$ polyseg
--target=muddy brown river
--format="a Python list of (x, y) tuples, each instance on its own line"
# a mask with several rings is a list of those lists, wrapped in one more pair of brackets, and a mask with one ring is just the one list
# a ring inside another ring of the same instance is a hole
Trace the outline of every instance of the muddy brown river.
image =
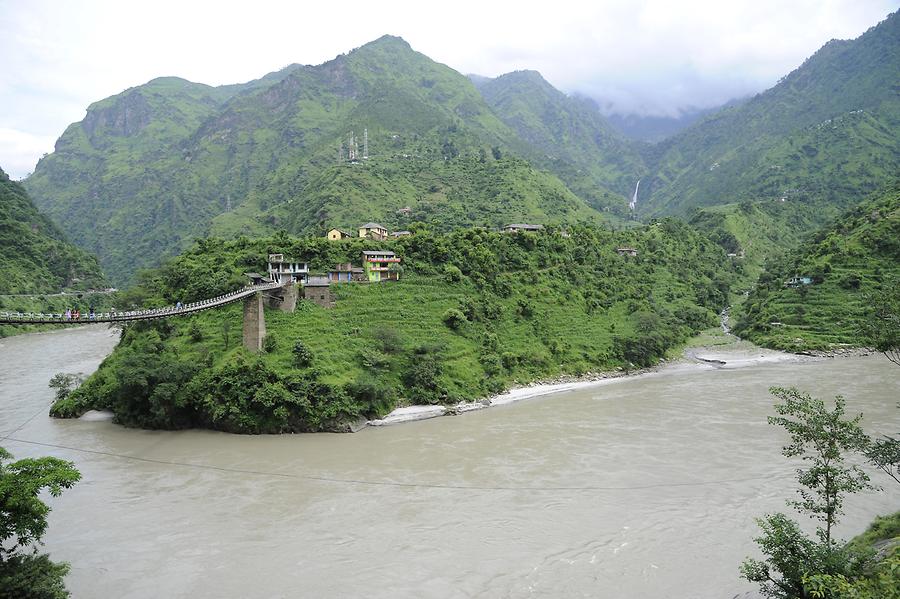
[[(900, 431), (900, 369), (881, 357), (753, 361), (755, 350), (742, 346), (717, 352), (726, 365), (681, 364), (651, 375), (555, 394), (458, 416), (370, 429), (351, 435), (326, 434), (248, 437), (201, 431), (157, 432), (124, 429), (108, 422), (58, 421), (46, 416), (53, 395), (46, 382), (57, 372), (91, 372), (111, 350), (117, 338), (101, 326), (0, 339), (0, 437), (16, 458), (49, 454), (76, 462), (84, 480), (54, 500), (44, 550), (73, 566), (66, 582), (75, 598), (228, 597), (547, 597), (728, 599), (755, 589), (738, 576), (741, 559), (754, 554), (755, 516), (785, 508), (795, 489), (793, 465), (779, 455), (784, 433), (766, 423), (773, 401), (767, 387), (794, 385), (821, 397), (844, 394), (850, 411), (862, 411), (871, 433)], [(846, 538), (861, 532), (875, 515), (900, 510), (900, 485), (872, 473), (885, 490), (849, 497), (839, 533)]]

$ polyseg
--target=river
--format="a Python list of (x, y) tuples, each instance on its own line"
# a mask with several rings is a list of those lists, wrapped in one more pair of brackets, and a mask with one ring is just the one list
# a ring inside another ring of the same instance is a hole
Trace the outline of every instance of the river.
[[(105, 422), (52, 420), (45, 413), (53, 395), (45, 384), (55, 372), (92, 371), (114, 346), (115, 337), (101, 326), (0, 339), (0, 432), (11, 437), (1, 443), (17, 457), (51, 455), (75, 461), (84, 480), (58, 498), (47, 498), (53, 509), (44, 550), (73, 565), (66, 583), (76, 598), (223, 597), (551, 597), (727, 599), (755, 588), (739, 579), (738, 564), (754, 552), (755, 516), (785, 508), (783, 500), (794, 497), (793, 465), (779, 455), (784, 433), (765, 423), (773, 402), (766, 389), (771, 385), (794, 385), (820, 396), (846, 395), (850, 411), (864, 411), (869, 432), (900, 431), (900, 370), (882, 357), (772, 361), (732, 368), (697, 364), (668, 367), (659, 373), (556, 394), (458, 416), (364, 430), (352, 435), (239, 436), (203, 431), (162, 432), (130, 430)], [(874, 515), (900, 510), (900, 486), (877, 475), (886, 490), (850, 497), (838, 533), (847, 538), (863, 530)]]

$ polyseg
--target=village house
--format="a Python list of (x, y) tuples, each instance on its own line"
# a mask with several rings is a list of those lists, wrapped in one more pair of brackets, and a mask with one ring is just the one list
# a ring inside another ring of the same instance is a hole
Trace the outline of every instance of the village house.
[(783, 282), (786, 287), (797, 287), (804, 286), (812, 284), (812, 278), (808, 277), (795, 276)]
[(258, 273), (254, 272), (245, 272), (244, 275), (248, 277), (251, 285), (259, 285), (271, 282), (266, 277)]
[(412, 232), (408, 231), (397, 231), (390, 233), (391, 237), (396, 238), (410, 236), (412, 235)]
[(544, 229), (544, 225), (528, 224), (523, 224), (508, 224), (503, 227), (503, 232), (507, 233), (530, 232), (536, 232), (540, 231)]
[(268, 259), (268, 274), (271, 281), (282, 283), (295, 282), (303, 283), (307, 280), (309, 273), (309, 266), (307, 262), (303, 262), (292, 258), (285, 258), (283, 254), (269, 254)]
[(399, 280), (399, 273), (397, 269), (391, 269), (392, 265), (401, 263), (401, 259), (395, 255), (393, 251), (377, 250), (373, 251), (362, 251), (363, 266), (367, 279), (371, 282), (379, 282), (385, 280)]
[(368, 280), (365, 271), (362, 267), (358, 267), (354, 266), (350, 263), (346, 263), (337, 265), (328, 272), (328, 280), (335, 283), (344, 282), (363, 282)]
[(636, 249), (627, 247), (621, 247), (616, 249), (616, 252), (621, 256), (628, 256), (635, 257), (638, 255), (638, 251)]
[(411, 207), (407, 206), (397, 210), (397, 213), (401, 215), (408, 215), (412, 212)]
[(333, 228), (328, 231), (326, 236), (328, 240), (334, 241), (349, 238), (351, 237), (351, 234), (341, 229), (337, 228)]
[(388, 236), (388, 230), (383, 226), (377, 223), (372, 222), (359, 226), (359, 237), (380, 241), (386, 239)]
[(330, 290), (330, 283), (328, 278), (324, 276), (312, 276), (307, 279), (303, 286), (303, 298), (316, 304), (324, 308), (329, 308), (333, 307), (333, 302)]

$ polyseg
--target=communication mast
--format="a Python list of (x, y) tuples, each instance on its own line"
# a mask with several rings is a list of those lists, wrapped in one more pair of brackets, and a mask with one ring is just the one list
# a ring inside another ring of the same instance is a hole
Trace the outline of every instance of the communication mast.
[(351, 162), (357, 160), (358, 149), (355, 137), (353, 132), (351, 131), (349, 138), (348, 149), (348, 158)]
[(363, 159), (368, 159), (369, 157), (368, 146), (368, 135), (367, 128), (365, 128), (364, 131), (364, 142), (363, 155)]

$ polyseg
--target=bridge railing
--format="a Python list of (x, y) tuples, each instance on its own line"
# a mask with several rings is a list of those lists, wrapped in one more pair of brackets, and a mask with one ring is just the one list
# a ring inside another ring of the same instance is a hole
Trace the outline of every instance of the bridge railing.
[(227, 304), (257, 292), (275, 288), (281, 285), (276, 282), (248, 286), (219, 296), (185, 304), (180, 307), (168, 306), (161, 308), (147, 309), (118, 312), (107, 312), (79, 315), (79, 318), (67, 318), (64, 313), (0, 312), (0, 322), (16, 324), (39, 323), (67, 323), (118, 322), (149, 319), (188, 314)]

